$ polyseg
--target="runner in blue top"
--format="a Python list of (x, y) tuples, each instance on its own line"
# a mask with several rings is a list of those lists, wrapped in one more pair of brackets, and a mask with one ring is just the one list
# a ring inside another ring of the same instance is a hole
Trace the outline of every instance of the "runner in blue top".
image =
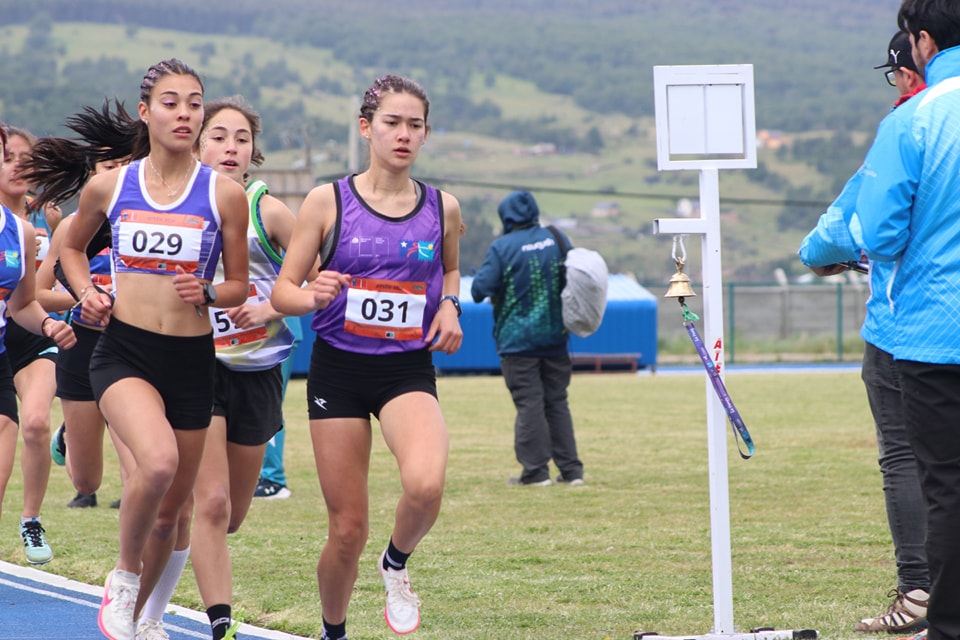
[[(456, 198), (410, 178), (411, 167), (427, 137), (429, 100), (421, 86), (400, 76), (384, 76), (366, 90), (359, 118), (359, 132), (370, 144), (370, 167), (364, 172), (311, 190), (301, 207), (292, 241), (273, 294), (273, 307), (292, 316), (314, 312), (313, 327), (317, 332), (307, 385), (310, 425), (318, 474), (328, 513), (329, 529), (317, 570), (325, 640), (346, 638), (346, 614), (369, 529), (367, 477), (372, 438), (371, 414), (378, 418), (385, 442), (397, 460), (403, 492), (396, 510), (392, 535), (376, 566), (386, 585), (385, 620), (395, 633), (410, 633), (419, 626), (419, 600), (411, 589), (405, 562), (438, 518), (443, 490), (449, 440), (437, 397), (431, 351), (456, 352), (463, 338), (459, 322), (459, 241), (462, 215)], [(322, 259), (321, 273), (307, 288), (300, 287), (318, 254)]]
[[(49, 561), (54, 556), (40, 523), (40, 512), (49, 481), (51, 462), (49, 453), (52, 406), (56, 392), (55, 369), (58, 349), (52, 340), (29, 332), (7, 314), (7, 325), (4, 340), (12, 367), (17, 394), (20, 399), (21, 428), (24, 445), (20, 458), (23, 480), (24, 500), (20, 531), (28, 562), (36, 564)], [(36, 138), (27, 130), (7, 126), (6, 133), (8, 140), (4, 163), (0, 171), (0, 202), (35, 229), (35, 251), (38, 267), (49, 247), (48, 235), (59, 220), (60, 210), (55, 206), (37, 206), (28, 195), (32, 182), (25, 177), (23, 169), (30, 158)]]
[[(5, 206), (0, 205), (0, 339), (6, 332), (5, 320), (7, 313), (33, 334), (40, 335), (53, 339), (58, 346), (67, 349), (75, 344), (74, 332), (65, 322), (50, 317), (35, 299), (35, 236), (32, 226), (24, 222)], [(17, 446), (18, 418), (17, 399), (10, 359), (2, 340), (0, 340), (0, 508), (2, 504), (7, 483), (11, 475)], [(43, 541), (44, 530), (36, 518), (21, 528), (28, 560), (33, 564), (42, 564), (52, 559), (52, 553)], [(0, 123), (0, 171), (3, 167), (7, 138)]]
[[(193, 150), (203, 119), (203, 86), (196, 71), (173, 58), (153, 65), (142, 80), (137, 120), (122, 111), (101, 113), (90, 108), (67, 121), (82, 137), (83, 152), (94, 160), (130, 156), (134, 161), (117, 171), (92, 177), (84, 187), (85, 175), (70, 179), (75, 160), (69, 153), (40, 159), (31, 166), (35, 180), (46, 187), (39, 197), (57, 202), (83, 186), (76, 216), (61, 248), (61, 263), (71, 288), (79, 294), (84, 319), (107, 324), (92, 354), (90, 381), (103, 415), (137, 462), (125, 484), (120, 510), (119, 560), (107, 576), (98, 622), (103, 635), (112, 640), (133, 640), (137, 612), (152, 589), (172, 550), (179, 515), (192, 493), (213, 405), (215, 349), (207, 305), (231, 307), (243, 303), (248, 294), (247, 203), (243, 188), (196, 161)], [(106, 218), (111, 224), (115, 298), (93, 287), (86, 249)], [(214, 286), (211, 282), (221, 257), (224, 265), (224, 281)]]

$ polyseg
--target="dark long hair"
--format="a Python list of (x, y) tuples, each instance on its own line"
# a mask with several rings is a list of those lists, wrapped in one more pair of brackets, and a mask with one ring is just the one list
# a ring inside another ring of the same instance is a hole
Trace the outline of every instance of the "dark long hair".
[[(123, 103), (116, 99), (106, 99), (100, 109), (87, 106), (79, 113), (69, 117), (64, 125), (78, 135), (78, 139), (51, 137), (40, 138), (33, 147), (31, 158), (24, 166), (23, 177), (37, 188), (38, 194), (34, 201), (34, 207), (41, 208), (48, 203), (57, 203), (70, 199), (81, 190), (97, 162), (125, 159), (136, 160), (147, 156), (150, 151), (149, 131), (146, 124), (128, 113)], [(150, 67), (140, 84), (140, 100), (149, 105), (153, 88), (161, 78), (170, 75), (191, 75), (203, 86), (198, 72), (176, 58), (160, 62)]]

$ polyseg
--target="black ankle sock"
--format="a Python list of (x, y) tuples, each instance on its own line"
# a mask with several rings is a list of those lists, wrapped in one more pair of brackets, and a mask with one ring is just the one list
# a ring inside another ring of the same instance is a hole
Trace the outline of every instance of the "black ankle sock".
[(346, 621), (339, 624), (331, 624), (322, 618), (323, 633), (322, 640), (347, 640), (346, 629)]
[(211, 626), (213, 640), (222, 640), (226, 634), (231, 624), (231, 606), (228, 604), (218, 604), (210, 607), (206, 610)]
[(403, 553), (396, 548), (391, 538), (383, 560), (383, 568), (386, 569), (402, 570), (405, 566), (407, 561), (411, 554), (409, 553)]

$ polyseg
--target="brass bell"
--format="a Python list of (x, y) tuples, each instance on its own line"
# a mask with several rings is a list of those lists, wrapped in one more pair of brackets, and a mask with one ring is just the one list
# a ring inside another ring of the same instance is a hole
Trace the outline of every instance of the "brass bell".
[(681, 271), (683, 265), (678, 263), (678, 271), (670, 278), (668, 290), (663, 297), (670, 298), (676, 298), (695, 297), (696, 295), (691, 286), (689, 277)]
[(693, 292), (693, 287), (690, 286), (690, 277), (683, 272), (683, 258), (674, 256), (673, 261), (677, 266), (677, 272), (670, 277), (670, 287), (663, 296), (665, 298), (690, 298), (698, 295)]

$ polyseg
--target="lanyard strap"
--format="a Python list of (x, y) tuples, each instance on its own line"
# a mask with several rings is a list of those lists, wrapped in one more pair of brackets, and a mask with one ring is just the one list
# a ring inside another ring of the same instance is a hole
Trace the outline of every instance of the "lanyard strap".
[[(739, 454), (743, 460), (749, 459), (754, 454), (755, 448), (752, 438), (743, 420), (735, 406), (714, 363), (693, 322), (699, 316), (688, 310), (681, 297), (679, 302), (683, 308), (684, 325), (694, 345), (709, 376), (714, 389), (722, 403), (731, 423)], [(747, 453), (744, 453), (740, 439), (747, 448)]]

